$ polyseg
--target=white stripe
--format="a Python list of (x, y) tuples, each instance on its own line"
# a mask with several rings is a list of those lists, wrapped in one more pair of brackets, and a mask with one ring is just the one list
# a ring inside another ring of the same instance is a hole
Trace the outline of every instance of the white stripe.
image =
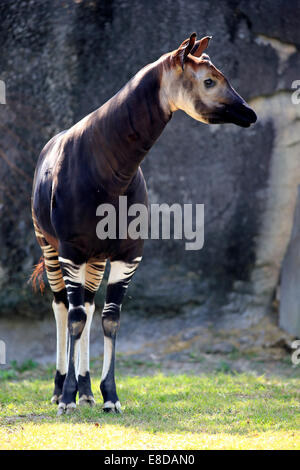
[(90, 329), (95, 309), (95, 304), (85, 303), (85, 309), (87, 317), (85, 326), (82, 333), (80, 340), (80, 354), (78, 374), (85, 377), (86, 372), (89, 371), (89, 365), (90, 333)]
[(80, 308), (83, 309), (83, 310), (85, 313), (85, 309), (83, 305), (80, 305), (76, 306), (70, 303), (69, 304), (69, 310), (76, 308)]
[(107, 303), (105, 302), (103, 309), (103, 313), (104, 311), (106, 312), (107, 310), (114, 309), (115, 307), (119, 308), (119, 304), (113, 302)]
[[(72, 283), (73, 282), (81, 283), (83, 286), (85, 282), (86, 262), (80, 265), (78, 265), (74, 263), (70, 260), (60, 257), (59, 258), (60, 262), (65, 264), (63, 268), (64, 268), (65, 273), (63, 276), (64, 282), (68, 281)], [(75, 286), (70, 286), (73, 287)]]
[(67, 325), (68, 311), (63, 302), (57, 303), (53, 301), (52, 305), (56, 321), (57, 337), (57, 352), (56, 369), (62, 374), (66, 374), (67, 372), (67, 332), (68, 334)]
[(111, 363), (113, 346), (112, 341), (112, 339), (106, 336), (104, 336), (104, 350), (103, 367), (102, 371), (101, 382), (104, 381), (108, 373)]
[(59, 260), (60, 262), (72, 265), (74, 264), (71, 260), (63, 258), (64, 257), (59, 256)]
[(113, 284), (121, 281), (125, 282), (129, 282), (136, 269), (139, 265), (136, 263), (131, 263), (120, 261), (114, 261), (112, 262), (111, 263), (111, 267), (109, 276), (108, 280), (108, 284)]

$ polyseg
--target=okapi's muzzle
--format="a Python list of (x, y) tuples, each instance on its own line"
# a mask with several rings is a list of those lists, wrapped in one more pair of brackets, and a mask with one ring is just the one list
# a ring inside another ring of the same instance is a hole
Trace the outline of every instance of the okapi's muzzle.
[(250, 127), (250, 125), (256, 122), (257, 118), (256, 114), (248, 105), (245, 101), (239, 98), (234, 101), (234, 102), (229, 104), (225, 104), (222, 113), (224, 117), (225, 122), (232, 123), (242, 127)]
[(225, 103), (223, 105), (222, 114), (224, 118), (225, 122), (232, 123), (242, 127), (250, 127), (250, 125), (256, 122), (257, 118), (256, 113), (252, 109), (238, 93), (234, 90), (232, 86), (228, 83), (228, 96)]
[(244, 100), (240, 98), (239, 100), (236, 100), (230, 103), (224, 103), (219, 106), (218, 110), (210, 114), (207, 121), (210, 124), (221, 124), (232, 123), (241, 127), (248, 128), (252, 124), (256, 122), (257, 118), (256, 114), (248, 105)]

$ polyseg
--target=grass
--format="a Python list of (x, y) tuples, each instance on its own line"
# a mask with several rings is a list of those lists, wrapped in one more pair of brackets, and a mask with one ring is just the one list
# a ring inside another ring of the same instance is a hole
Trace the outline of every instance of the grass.
[(53, 387), (53, 367), (43, 368), (28, 363), (26, 367), (15, 367), (13, 377), (2, 377), (0, 384), (0, 449), (207, 449), (300, 449), (299, 381), (297, 377), (288, 378), (257, 376), (250, 374), (237, 374), (222, 362), (213, 373), (200, 375), (166, 374), (156, 369), (155, 364), (120, 360), (117, 379), (119, 395), (124, 411), (122, 415), (104, 414), (101, 410), (101, 399), (99, 389), (99, 376), (94, 377), (92, 385), (97, 403), (95, 408), (78, 408), (73, 416), (56, 417), (56, 407), (49, 403)]

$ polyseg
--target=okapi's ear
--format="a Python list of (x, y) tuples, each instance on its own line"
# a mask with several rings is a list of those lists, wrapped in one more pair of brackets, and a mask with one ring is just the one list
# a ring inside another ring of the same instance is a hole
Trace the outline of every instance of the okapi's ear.
[(210, 39), (212, 39), (212, 36), (206, 36), (196, 42), (193, 47), (191, 51), (191, 55), (193, 55), (197, 57), (200, 57), (204, 51), (208, 46)]
[(184, 41), (182, 43), (179, 47), (175, 52), (174, 56), (179, 58), (182, 69), (183, 71), (184, 69), (184, 65), (186, 58), (193, 48), (194, 45), (196, 40), (196, 33), (192, 33), (190, 37)]

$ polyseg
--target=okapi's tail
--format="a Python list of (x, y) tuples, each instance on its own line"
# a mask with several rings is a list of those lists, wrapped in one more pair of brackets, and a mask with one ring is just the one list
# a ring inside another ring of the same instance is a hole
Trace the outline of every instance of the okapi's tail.
[(44, 258), (45, 257), (41, 256), (38, 264), (36, 265), (34, 270), (30, 277), (28, 282), (32, 284), (33, 289), (36, 293), (37, 292), (39, 288), (42, 294), (43, 294), (45, 288), (45, 284), (43, 279), (43, 275), (45, 268), (45, 263)]

